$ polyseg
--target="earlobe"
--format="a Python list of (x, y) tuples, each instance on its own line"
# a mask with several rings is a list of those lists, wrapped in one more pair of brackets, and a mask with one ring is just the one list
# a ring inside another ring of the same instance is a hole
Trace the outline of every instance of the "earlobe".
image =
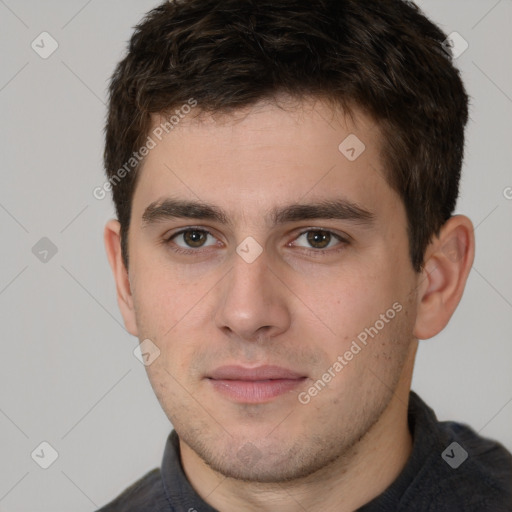
[(418, 306), (414, 334), (417, 339), (428, 339), (439, 333), (447, 324), (454, 312), (461, 299), (469, 273), (473, 264), (475, 247), (473, 226), (470, 220), (462, 215), (456, 215), (448, 220), (443, 226), (438, 236), (430, 244), (425, 254), (425, 262), (423, 270), (418, 279)]
[(129, 276), (123, 261), (121, 251), (120, 222), (113, 219), (107, 222), (104, 231), (104, 243), (109, 263), (112, 270), (116, 285), (117, 299), (120, 310), (123, 317), (126, 329), (134, 336), (138, 336), (138, 331), (135, 319), (135, 313)]

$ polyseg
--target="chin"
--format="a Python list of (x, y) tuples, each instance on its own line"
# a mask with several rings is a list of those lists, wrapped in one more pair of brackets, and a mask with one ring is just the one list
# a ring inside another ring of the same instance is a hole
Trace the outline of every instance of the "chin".
[(294, 440), (265, 439), (268, 431), (257, 441), (251, 442), (248, 438), (235, 441), (231, 438), (226, 440), (223, 449), (219, 450), (223, 443), (216, 443), (213, 450), (211, 445), (206, 446), (199, 443), (191, 447), (210, 468), (226, 477), (241, 481), (257, 483), (282, 483), (306, 478), (329, 465), (339, 457), (338, 453), (329, 446), (321, 445), (311, 441), (307, 443)]

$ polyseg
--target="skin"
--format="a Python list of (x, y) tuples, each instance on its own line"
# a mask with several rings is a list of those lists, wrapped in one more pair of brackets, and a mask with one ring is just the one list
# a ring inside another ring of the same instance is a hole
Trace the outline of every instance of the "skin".
[[(429, 339), (444, 328), (460, 300), (474, 257), (473, 226), (467, 216), (451, 217), (426, 250), (424, 271), (415, 273), (410, 262), (405, 209), (396, 192), (387, 184), (380, 154), (382, 142), (376, 123), (358, 111), (350, 118), (319, 100), (310, 99), (281, 108), (269, 101), (233, 114), (188, 116), (147, 155), (133, 198), (129, 243), (129, 272), (122, 263), (118, 221), (110, 220), (105, 229), (105, 244), (117, 287), (118, 302), (128, 331), (141, 340), (150, 339), (160, 349), (160, 356), (146, 368), (150, 382), (163, 408), (180, 437), (181, 461), (189, 481), (203, 499), (222, 512), (247, 511), (353, 511), (384, 491), (396, 479), (410, 455), (412, 442), (407, 423), (407, 405), (418, 339)], [(294, 370), (307, 377), (299, 388), (259, 404), (239, 403), (220, 394), (206, 377), (212, 370), (228, 363), (250, 367), (271, 364)], [(273, 225), (268, 214), (276, 207), (340, 199), (349, 201), (374, 215), (371, 223), (329, 218), (299, 219)], [(146, 225), (141, 217), (148, 206), (167, 197), (210, 204), (224, 211), (227, 223), (209, 219), (167, 218)], [(298, 393), (306, 391), (350, 348), (352, 342), (397, 302), (403, 308), (305, 405), (298, 400)], [(352, 163), (337, 148), (349, 134), (355, 134), (367, 147)], [(261, 254), (250, 264), (235, 251), (249, 235), (263, 248)], [(195, 234), (206, 246), (188, 248), (184, 236), (170, 237), (186, 227), (208, 231), (212, 235)], [(326, 247), (308, 242), (307, 229), (330, 240)], [(162, 120), (154, 116), (155, 127)], [(341, 243), (334, 235), (347, 239)]]

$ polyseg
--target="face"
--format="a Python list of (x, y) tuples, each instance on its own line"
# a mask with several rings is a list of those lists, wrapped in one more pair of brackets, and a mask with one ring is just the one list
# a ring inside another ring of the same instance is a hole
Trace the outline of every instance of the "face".
[(137, 337), (151, 340), (161, 353), (147, 368), (150, 382), (163, 408), (184, 443), (209, 466), (227, 476), (261, 482), (274, 482), (306, 476), (345, 454), (378, 421), (404, 377), (403, 371), (413, 340), (416, 276), (410, 263), (405, 209), (397, 194), (387, 184), (379, 150), (382, 143), (376, 124), (359, 112), (352, 119), (333, 112), (325, 103), (311, 101), (283, 109), (266, 102), (233, 115), (184, 119), (148, 154), (135, 191), (129, 237), (129, 275)]

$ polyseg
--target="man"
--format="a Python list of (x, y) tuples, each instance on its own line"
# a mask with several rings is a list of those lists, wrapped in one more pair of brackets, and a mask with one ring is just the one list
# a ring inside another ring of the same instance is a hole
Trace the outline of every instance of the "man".
[(174, 429), (169, 437), (161, 468), (149, 473), (101, 511), (437, 511), (512, 511), (512, 456), (498, 443), (482, 438), (465, 425), (438, 422), (432, 410), (410, 388), (418, 340), (432, 338), (446, 326), (461, 298), (474, 256), (473, 225), (465, 215), (453, 216), (462, 161), (468, 98), (448, 52), (445, 35), (412, 4), (397, 0), (174, 0), (153, 10), (135, 30), (127, 54), (112, 76), (106, 133), (105, 163), (118, 217), (105, 226), (105, 244), (117, 286), (118, 301), (127, 330), (139, 339), (150, 382)]

